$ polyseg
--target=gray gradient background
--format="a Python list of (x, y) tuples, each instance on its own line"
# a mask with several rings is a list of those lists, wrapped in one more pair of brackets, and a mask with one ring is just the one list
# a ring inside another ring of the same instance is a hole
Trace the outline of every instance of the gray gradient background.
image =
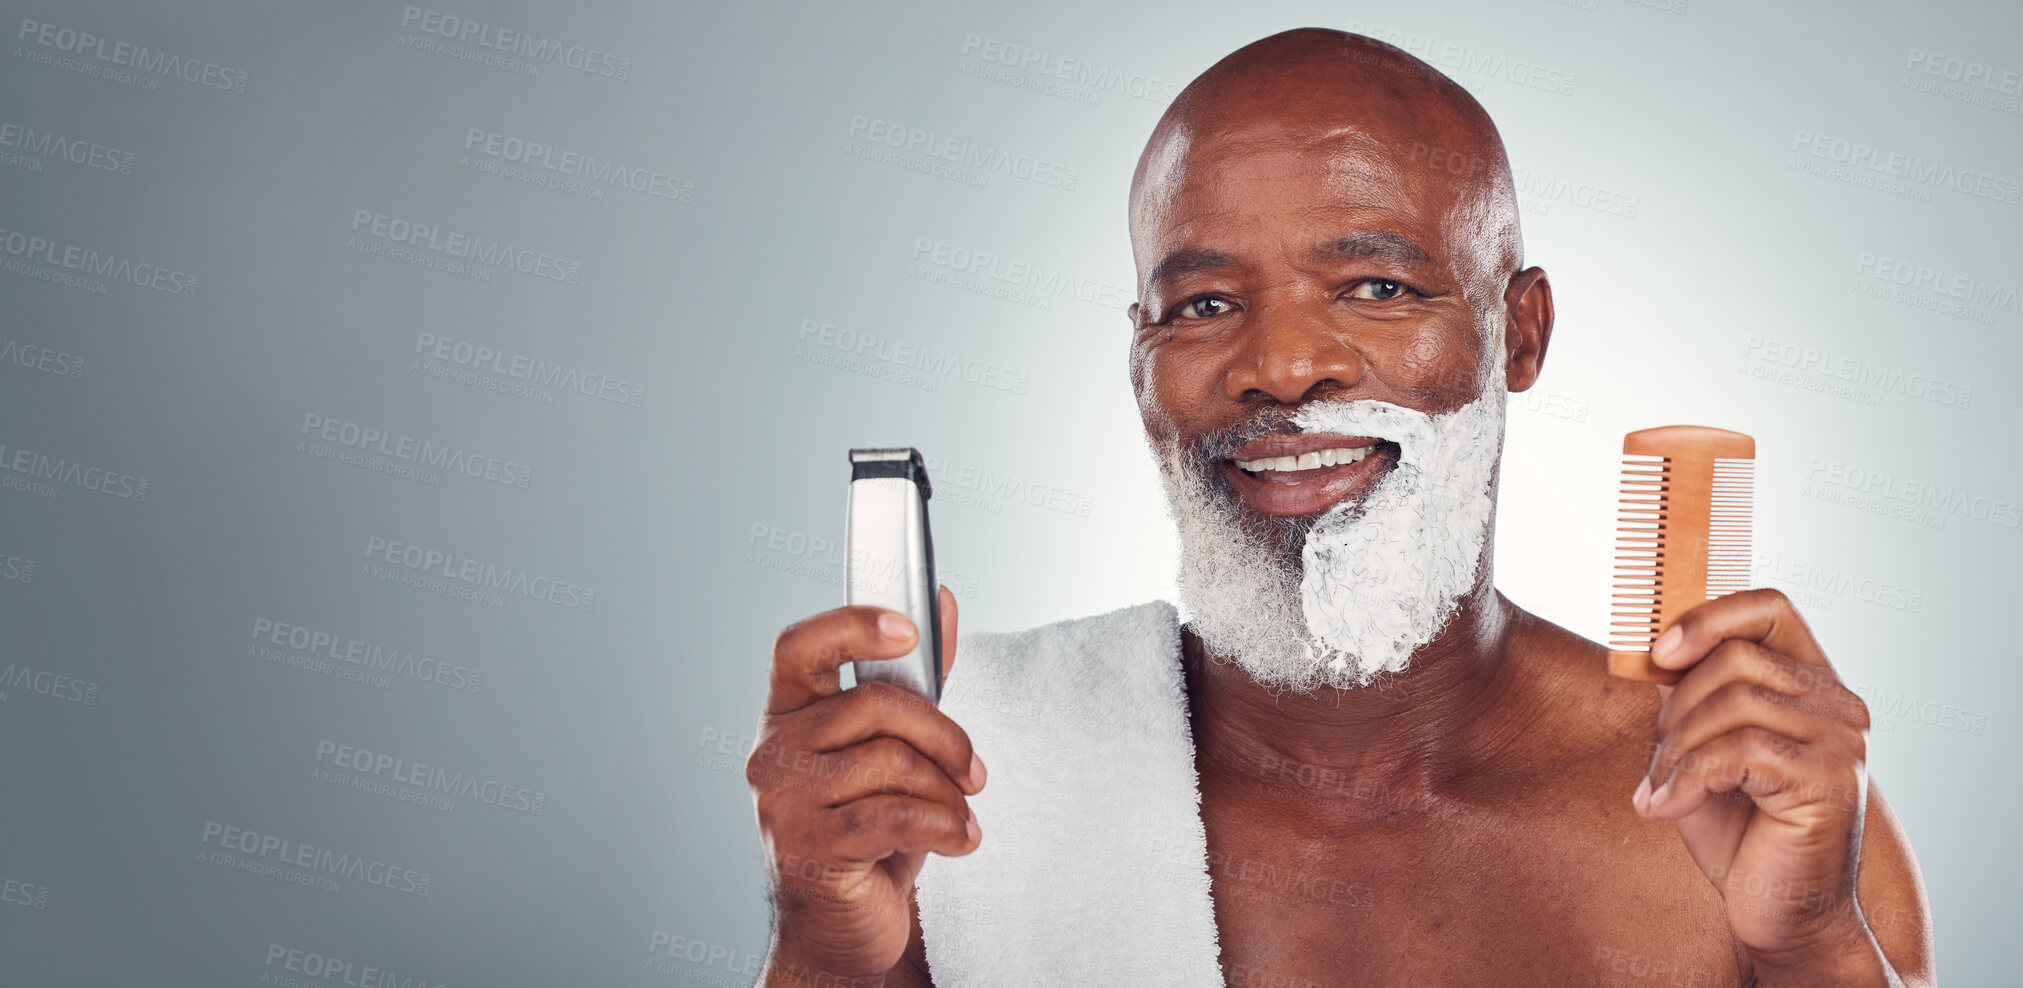
[[(1800, 130), (2023, 181), (2023, 115), (1919, 90), (1913, 48), (2023, 71), (2023, 9), (2013, 4), (1504, 3), (1011, 5), (472, 4), (438, 10), (631, 59), (624, 80), (548, 65), (535, 77), (402, 45), (404, 5), (8, 3), (0, 120), (134, 154), (130, 175), (22, 152), (0, 171), (0, 227), (197, 275), (193, 298), (112, 281), (102, 292), (47, 281), (0, 256), (0, 340), (83, 359), (77, 376), (0, 362), (0, 445), (147, 479), (145, 500), (27, 476), (0, 492), (0, 876), (0, 981), (10, 985), (261, 984), (272, 943), (445, 985), (737, 983), (765, 942), (758, 850), (738, 745), (752, 733), (776, 629), (841, 602), (839, 541), (847, 446), (913, 443), (937, 458), (936, 547), (964, 600), (964, 631), (1018, 628), (1172, 594), (1173, 538), (1125, 379), (1128, 175), (1162, 103), (1129, 92), (1134, 76), (1174, 88), (1248, 40), (1309, 23), (1377, 32), (1448, 68), (1497, 119), (1524, 187), (1527, 258), (1552, 272), (1560, 318), (1544, 380), (1511, 411), (1498, 541), (1498, 584), (1519, 603), (1591, 636), (1603, 630), (1616, 452), (1623, 431), (1682, 420), (1725, 425), (1759, 437), (1759, 575), (1795, 595), (1837, 665), (1876, 708), (1872, 770), (1910, 830), (1932, 896), (1942, 969), (1951, 984), (2010, 983), (2020, 869), (2013, 839), (2020, 682), (2009, 628), (2019, 530), (1973, 517), (1972, 504), (2023, 502), (2015, 440), (2022, 207), (1927, 185), (1907, 196), (1805, 172)], [(485, 283), (348, 247), (358, 208), (508, 241), (581, 263), (575, 285), (502, 270)], [(525, 490), (452, 473), (433, 485), (297, 451), (312, 412), (532, 465)], [(688, 203), (611, 188), (601, 200), (481, 172), (465, 161), (471, 127), (619, 160), (694, 183)], [(413, 352), (424, 331), (644, 385), (638, 408), (562, 391), (547, 402), (427, 375)], [(364, 549), (377, 535), (595, 590), (590, 609), (507, 595), (498, 608), (373, 577)], [(426, 897), (341, 878), (334, 894), (208, 861), (210, 821), (429, 873)], [(260, 617), (480, 670), (475, 692), (397, 676), (381, 687), (249, 654)], [(542, 792), (539, 815), (456, 797), (448, 810), (315, 778), (327, 740)], [(246, 72), (243, 94), (159, 77), (152, 91), (40, 60), (26, 17)], [(857, 115), (1075, 168), (1072, 191), (990, 171), (980, 185), (861, 157)], [(1010, 369), (1023, 386), (864, 374), (800, 329), (808, 319)], [(1862, 256), (1898, 258), (2000, 289), (1962, 317), (1919, 289), (1876, 298)], [(1070, 293), (1014, 296), (1003, 279), (952, 285), (921, 239), (1065, 273)], [(1122, 71), (1116, 88), (992, 72), (970, 35)], [(1765, 338), (1861, 363), (1877, 387), (1778, 363)], [(1874, 510), (1909, 482), (1961, 501), (1911, 520)], [(1918, 399), (1888, 375), (1973, 389), (1965, 409)], [(1852, 468), (1892, 475), (1864, 506), (1836, 503)], [(702, 964), (650, 949), (676, 936), (719, 948)], [(57, 673), (97, 686), (89, 704), (37, 689)], [(1570, 94), (1519, 84), (1519, 62), (1570, 78)], [(1594, 187), (1635, 217), (1581, 206)]]

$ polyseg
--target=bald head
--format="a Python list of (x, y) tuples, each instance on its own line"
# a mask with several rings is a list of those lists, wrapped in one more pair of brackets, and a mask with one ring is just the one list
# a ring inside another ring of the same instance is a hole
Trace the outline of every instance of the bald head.
[(1232, 155), (1296, 148), (1307, 153), (1306, 167), (1340, 171), (1339, 191), (1362, 194), (1364, 204), (1438, 210), (1442, 224), (1461, 240), (1441, 248), (1471, 255), (1447, 258), (1458, 268), (1479, 277), (1507, 276), (1521, 266), (1522, 249), (1513, 183), (1500, 136), (1486, 112), (1469, 93), (1430, 65), (1393, 46), (1364, 36), (1328, 29), (1304, 28), (1266, 37), (1227, 56), (1189, 84), (1161, 118), (1138, 163), (1132, 184), (1130, 222), (1142, 288), (1158, 259), (1146, 257), (1145, 245), (1156, 226), (1185, 218), (1173, 215), (1187, 193), (1206, 191), (1218, 177), (1201, 173), (1223, 168)]

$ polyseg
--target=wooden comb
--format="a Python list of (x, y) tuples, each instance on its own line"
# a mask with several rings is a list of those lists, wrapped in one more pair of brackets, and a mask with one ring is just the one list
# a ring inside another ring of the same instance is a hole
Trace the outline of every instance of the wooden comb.
[(1678, 425), (1631, 432), (1623, 439), (1624, 465), (1608, 666), (1610, 675), (1641, 681), (1673, 685), (1683, 677), (1683, 671), (1662, 669), (1651, 661), (1651, 642), (1689, 609), (1707, 600), (1748, 587), (1751, 574), (1751, 517), (1755, 442), (1749, 435), (1709, 427)]

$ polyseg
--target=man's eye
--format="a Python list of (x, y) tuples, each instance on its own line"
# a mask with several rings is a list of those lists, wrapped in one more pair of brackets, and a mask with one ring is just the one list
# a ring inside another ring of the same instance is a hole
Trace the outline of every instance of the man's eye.
[(1356, 284), (1352, 290), (1352, 297), (1360, 299), (1383, 301), (1398, 298), (1410, 289), (1402, 282), (1386, 279), (1367, 279)]
[(1214, 297), (1202, 297), (1184, 302), (1175, 313), (1182, 318), (1208, 318), (1228, 313), (1231, 307), (1226, 300)]

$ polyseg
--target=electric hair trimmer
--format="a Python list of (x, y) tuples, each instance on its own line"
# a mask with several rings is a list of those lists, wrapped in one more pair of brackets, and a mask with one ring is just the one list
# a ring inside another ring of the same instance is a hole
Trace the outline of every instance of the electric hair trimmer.
[(852, 662), (858, 683), (881, 682), (903, 687), (938, 705), (941, 685), (938, 589), (928, 515), (931, 488), (921, 453), (911, 447), (892, 449), (852, 449), (849, 454), (852, 468), (846, 515), (845, 548), (847, 604), (884, 607), (902, 613), (913, 621), (920, 634), (913, 652), (896, 659)]

